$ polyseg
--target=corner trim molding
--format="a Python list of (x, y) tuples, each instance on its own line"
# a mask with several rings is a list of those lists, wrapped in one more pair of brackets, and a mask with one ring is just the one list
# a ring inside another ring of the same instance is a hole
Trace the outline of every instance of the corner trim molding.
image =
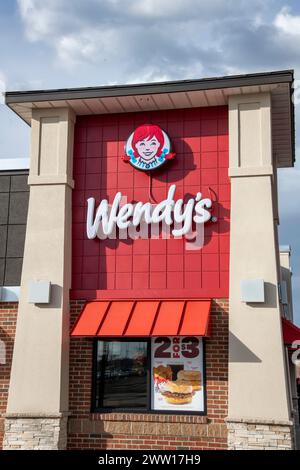
[(71, 178), (65, 175), (30, 175), (28, 178), (28, 184), (29, 186), (40, 185), (64, 185), (68, 186), (73, 189), (74, 187), (74, 180)]
[(229, 177), (241, 177), (245, 176), (249, 177), (254, 176), (273, 176), (273, 167), (270, 165), (266, 166), (256, 167), (242, 167), (244, 168), (232, 167), (230, 168), (228, 173)]
[(294, 425), (293, 421), (290, 420), (286, 421), (273, 419), (275, 420), (267, 419), (256, 418), (236, 417), (226, 417), (224, 421), (227, 423), (241, 423), (256, 424), (269, 425), (288, 426), (292, 426)]

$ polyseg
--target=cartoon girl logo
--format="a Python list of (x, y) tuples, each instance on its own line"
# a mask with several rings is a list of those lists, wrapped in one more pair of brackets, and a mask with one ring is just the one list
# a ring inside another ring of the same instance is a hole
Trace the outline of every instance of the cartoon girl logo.
[(168, 135), (157, 125), (146, 124), (138, 127), (129, 137), (125, 146), (125, 152), (126, 154), (123, 158), (124, 161), (129, 163), (136, 168), (142, 170), (147, 171), (155, 169), (163, 165), (166, 161), (174, 158), (175, 153), (171, 153), (171, 144)]

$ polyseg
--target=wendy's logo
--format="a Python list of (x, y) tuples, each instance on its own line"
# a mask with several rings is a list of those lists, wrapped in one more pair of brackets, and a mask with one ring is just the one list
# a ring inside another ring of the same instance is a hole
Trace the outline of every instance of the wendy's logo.
[(145, 171), (153, 170), (163, 165), (167, 161), (174, 158), (175, 153), (171, 153), (171, 144), (168, 135), (157, 125), (146, 124), (138, 127), (129, 137), (125, 145), (125, 156), (122, 157), (124, 161), (129, 163), (136, 168)]

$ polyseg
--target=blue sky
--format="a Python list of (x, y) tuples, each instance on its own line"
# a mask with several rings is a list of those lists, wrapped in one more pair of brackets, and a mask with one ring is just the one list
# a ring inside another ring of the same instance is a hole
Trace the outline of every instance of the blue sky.
[[(296, 81), (296, 157), (300, 147), (299, 109), (300, 95), (300, 1), (258, 0), (106, 0), (2, 0), (0, 4), (0, 35), (1, 41), (0, 90), (16, 90), (56, 88), (183, 79), (294, 68)], [(296, 320), (300, 325), (300, 164), (296, 163), (295, 168), (279, 170), (280, 238), (280, 244), (291, 244), (294, 292), (294, 312)], [(4, 105), (2, 100), (0, 104), (0, 158), (14, 158), (27, 157), (29, 153), (29, 128)]]

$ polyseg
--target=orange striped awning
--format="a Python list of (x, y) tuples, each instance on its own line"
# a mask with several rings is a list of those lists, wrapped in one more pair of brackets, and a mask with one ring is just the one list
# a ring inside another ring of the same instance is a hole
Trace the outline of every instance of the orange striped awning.
[(190, 335), (199, 336), (209, 336), (209, 324), (211, 300), (139, 300), (135, 301), (127, 300), (116, 300), (114, 301), (94, 301), (86, 303), (75, 324), (71, 333), (72, 337), (139, 337), (160, 336), (164, 335), (169, 336), (186, 336)]

